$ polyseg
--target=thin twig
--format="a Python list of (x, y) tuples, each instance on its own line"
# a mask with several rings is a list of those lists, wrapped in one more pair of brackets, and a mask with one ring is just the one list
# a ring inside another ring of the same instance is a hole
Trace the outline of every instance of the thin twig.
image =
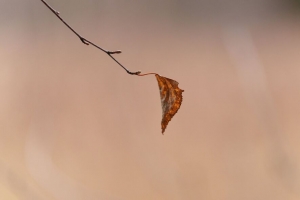
[(109, 51), (104, 49), (99, 46), (88, 40), (83, 37), (78, 33), (65, 21), (63, 19), (60, 15), (60, 13), (56, 10), (51, 7), (46, 1), (42, 0), (41, 0), (61, 21), (82, 41), (81, 42), (87, 45), (91, 45), (104, 52), (120, 66), (129, 74), (132, 75), (138, 75), (142, 72), (138, 71), (136, 72), (132, 72), (130, 71), (117, 60), (111, 55), (113, 54), (119, 54), (122, 52), (119, 50), (113, 51)]

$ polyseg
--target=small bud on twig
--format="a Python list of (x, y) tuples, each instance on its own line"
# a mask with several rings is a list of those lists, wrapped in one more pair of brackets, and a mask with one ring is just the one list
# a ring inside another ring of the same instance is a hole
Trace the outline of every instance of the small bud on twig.
[(108, 54), (121, 54), (123, 52), (121, 50), (118, 50), (114, 51), (108, 51)]

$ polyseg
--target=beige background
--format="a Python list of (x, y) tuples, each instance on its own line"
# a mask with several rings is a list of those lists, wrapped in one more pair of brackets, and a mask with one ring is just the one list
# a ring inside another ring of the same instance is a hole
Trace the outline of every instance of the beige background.
[(89, 199), (136, 200), (142, 199), (181, 200), (190, 199), (221, 200), (296, 200), (300, 198), (300, 66), (300, 23), (296, 1), (264, 0), (247, 1), (227, 0), (162, 1), (104, 0), (67, 1), (49, 0), (48, 3), (61, 12), (61, 16), (86, 38), (103, 47), (112, 50), (120, 49), (124, 52), (116, 57), (132, 71), (155, 72), (178, 81), (181, 88), (185, 90), (182, 107), (170, 123), (163, 137), (160, 130), (161, 108), (157, 83), (154, 76), (138, 77), (128, 75), (106, 55), (93, 47), (84, 45), (39, 1), (1, 0), (0, 5), (0, 153), (0, 199), (78, 200)]

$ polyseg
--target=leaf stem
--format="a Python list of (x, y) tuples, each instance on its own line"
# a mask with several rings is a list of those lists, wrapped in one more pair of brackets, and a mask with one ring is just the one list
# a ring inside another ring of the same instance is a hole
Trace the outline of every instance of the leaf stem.
[(154, 73), (150, 72), (152, 73), (148, 73), (140, 74), (140, 73), (136, 75), (140, 76), (153, 75), (157, 75), (157, 73)]
[(55, 14), (57, 18), (69, 28), (81, 41), (83, 43), (87, 45), (91, 45), (100, 50), (104, 52), (112, 59), (121, 67), (129, 74), (132, 75), (138, 75), (142, 72), (138, 71), (136, 72), (132, 72), (129, 70), (123, 65), (115, 58), (111, 55), (116, 54), (120, 54), (121, 52), (120, 50), (114, 51), (110, 51), (106, 50), (103, 48), (86, 39), (83, 37), (77, 32), (61, 17), (59, 12), (50, 6), (45, 0), (41, 0), (49, 10), (50, 10)]

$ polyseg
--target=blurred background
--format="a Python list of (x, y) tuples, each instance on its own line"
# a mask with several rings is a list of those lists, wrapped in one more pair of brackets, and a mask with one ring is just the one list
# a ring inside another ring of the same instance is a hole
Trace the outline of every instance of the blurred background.
[(106, 49), (124, 51), (116, 58), (132, 71), (155, 72), (178, 81), (180, 88), (184, 89), (182, 106), (169, 124), (163, 137), (160, 129), (161, 107), (158, 86), (154, 76), (138, 77), (129, 75), (104, 53), (90, 46), (86, 46), (51, 13), (41, 1), (0, 0), (0, 200), (81, 200), (85, 199), (124, 200), (196, 200), (200, 199), (211, 200), (295, 200), (300, 199), (300, 41), (300, 1), (292, 0), (151, 0), (72, 0), (47, 0), (72, 27), (89, 40)]

